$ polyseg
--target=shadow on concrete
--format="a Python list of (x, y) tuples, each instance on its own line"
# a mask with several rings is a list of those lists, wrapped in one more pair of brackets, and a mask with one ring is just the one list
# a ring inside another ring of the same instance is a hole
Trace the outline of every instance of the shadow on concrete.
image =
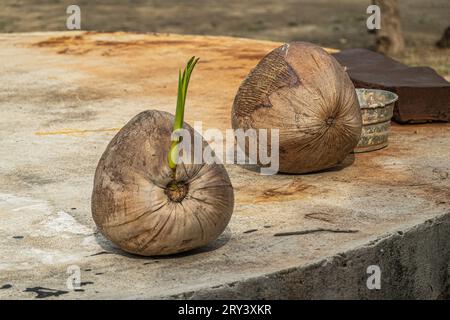
[[(286, 173), (280, 172), (276, 174), (278, 175), (305, 175), (322, 173), (327, 172), (338, 172), (347, 167), (353, 164), (355, 160), (355, 156), (354, 153), (350, 153), (341, 163), (331, 168), (326, 169), (317, 171), (299, 174), (291, 173)], [(260, 168), (258, 165), (250, 164), (247, 164), (243, 165), (238, 165), (246, 170), (258, 173), (260, 173)]]
[(232, 234), (231, 230), (228, 226), (224, 231), (216, 240), (205, 246), (191, 250), (186, 252), (176, 254), (161, 256), (152, 256), (150, 257), (142, 256), (126, 252), (122, 250), (107, 239), (97, 230), (94, 235), (96, 241), (104, 251), (99, 252), (92, 255), (91, 256), (110, 254), (118, 255), (133, 259), (149, 260), (153, 260), (172, 259), (184, 257), (197, 255), (202, 253), (211, 252), (220, 248), (226, 244), (231, 238)]

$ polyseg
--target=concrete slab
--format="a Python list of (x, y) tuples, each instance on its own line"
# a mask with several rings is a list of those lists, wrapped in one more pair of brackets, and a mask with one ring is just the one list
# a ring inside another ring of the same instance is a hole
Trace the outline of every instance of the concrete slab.
[[(138, 112), (153, 108), (174, 112), (178, 68), (192, 55), (201, 56), (201, 61), (193, 76), (187, 107), (186, 121), (203, 120), (205, 127), (217, 127), (224, 130), (230, 126), (230, 107), (240, 81), (266, 52), (280, 44), (272, 42), (216, 37), (114, 33), (66, 33), (0, 34), (0, 245), (0, 299), (44, 297), (74, 299), (93, 298), (446, 298), (450, 235), (450, 124), (393, 126), (389, 147), (377, 152), (349, 156), (341, 167), (317, 174), (262, 176), (246, 167), (227, 166), (235, 190), (236, 202), (234, 215), (225, 233), (210, 246), (189, 253), (163, 258), (142, 258), (126, 254), (115, 248), (96, 231), (90, 212), (90, 200), (94, 171), (101, 154), (116, 131)], [(366, 285), (368, 265), (378, 265), (381, 270), (381, 290), (369, 290)], [(67, 289), (68, 267), (73, 265), (81, 268), (82, 290), (75, 291)], [(274, 234), (302, 230), (300, 235), (278, 236)], [(355, 232), (337, 233), (343, 229)]]

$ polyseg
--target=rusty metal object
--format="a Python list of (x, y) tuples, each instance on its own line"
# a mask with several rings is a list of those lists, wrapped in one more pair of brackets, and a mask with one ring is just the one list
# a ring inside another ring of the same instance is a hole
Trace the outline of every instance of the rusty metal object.
[(386, 90), (366, 89), (357, 88), (356, 90), (361, 110), (363, 125), (360, 141), (354, 151), (355, 152), (365, 152), (377, 150), (386, 147), (388, 144), (388, 137), (390, 129), (390, 122), (393, 115), (394, 104), (398, 97), (396, 94)]
[(394, 110), (393, 120), (399, 123), (421, 123), (431, 121), (446, 122), (450, 122), (450, 83), (431, 68), (427, 67), (410, 67), (386, 56), (366, 49), (357, 48), (347, 50), (334, 54), (334, 57), (343, 65), (347, 67), (347, 71), (356, 88), (381, 89), (393, 92), (399, 96), (399, 100), (395, 103)]

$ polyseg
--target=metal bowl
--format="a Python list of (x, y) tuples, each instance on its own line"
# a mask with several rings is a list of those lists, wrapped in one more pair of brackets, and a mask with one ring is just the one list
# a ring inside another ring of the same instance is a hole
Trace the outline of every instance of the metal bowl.
[(396, 94), (390, 91), (374, 89), (367, 89), (357, 88), (356, 91), (361, 110), (363, 126), (360, 140), (354, 152), (365, 152), (377, 150), (386, 147), (388, 144), (388, 137), (390, 129), (390, 121), (393, 115), (393, 111), (394, 105), (398, 98)]

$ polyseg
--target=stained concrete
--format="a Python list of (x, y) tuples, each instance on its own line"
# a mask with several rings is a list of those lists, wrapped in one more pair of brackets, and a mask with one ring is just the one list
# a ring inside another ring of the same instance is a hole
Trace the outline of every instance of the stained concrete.
[[(314, 174), (262, 176), (250, 168), (233, 165), (226, 166), (236, 192), (235, 210), (228, 228), (218, 240), (205, 248), (170, 257), (142, 258), (123, 253), (102, 237), (96, 230), (90, 214), (90, 200), (94, 171), (101, 154), (117, 130), (139, 111), (153, 108), (174, 112), (178, 68), (192, 55), (200, 56), (201, 60), (193, 75), (187, 106), (186, 121), (203, 120), (205, 128), (216, 127), (222, 130), (230, 127), (230, 107), (240, 81), (266, 52), (279, 45), (278, 43), (233, 38), (119, 33), (66, 33), (0, 34), (0, 264), (0, 298), (48, 299), (119, 298), (448, 298), (450, 221), (450, 125), (442, 123), (410, 126), (393, 125), (389, 147), (376, 152), (352, 155), (338, 168)], [(381, 271), (381, 290), (368, 290), (366, 268), (377, 264)], [(68, 266), (80, 267), (82, 286), (78, 292), (67, 288)], [(273, 236), (289, 232), (300, 233), (296, 235)]]

